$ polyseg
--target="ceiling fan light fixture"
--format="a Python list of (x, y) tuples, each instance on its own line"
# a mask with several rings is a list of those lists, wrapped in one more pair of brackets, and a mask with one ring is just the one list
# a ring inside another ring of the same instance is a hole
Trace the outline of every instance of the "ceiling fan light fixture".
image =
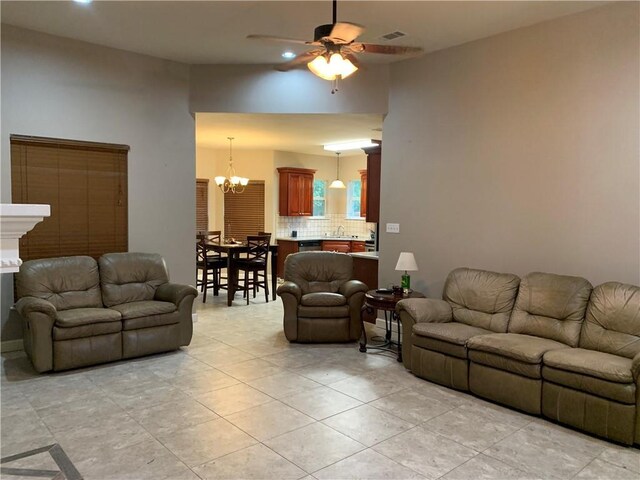
[(307, 64), (310, 71), (320, 78), (330, 81), (339, 78), (343, 79), (354, 73), (358, 68), (349, 60), (344, 58), (341, 54), (336, 52), (330, 55), (329, 59), (327, 61), (327, 55), (319, 55), (313, 60)]

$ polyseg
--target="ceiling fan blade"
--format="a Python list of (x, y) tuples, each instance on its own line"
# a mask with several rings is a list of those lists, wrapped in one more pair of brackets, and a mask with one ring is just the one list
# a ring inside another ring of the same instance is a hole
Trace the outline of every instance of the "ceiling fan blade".
[(329, 37), (333, 42), (338, 44), (345, 43), (349, 43), (354, 40), (364, 32), (364, 27), (360, 25), (352, 23), (346, 22), (339, 22), (334, 24)]
[(284, 72), (297, 68), (304, 66), (311, 61), (316, 57), (324, 52), (323, 48), (322, 49), (314, 50), (300, 54), (290, 61), (283, 64), (280, 64), (275, 67), (276, 70)]
[(305, 40), (296, 39), (284, 37), (280, 37), (268, 35), (257, 35), (253, 34), (246, 37), (247, 39), (256, 40), (261, 40), (275, 42), (284, 43), (307, 44)]
[(419, 47), (414, 47), (394, 45), (385, 45), (362, 43), (357, 44), (353, 44), (350, 46), (355, 52), (366, 53), (389, 54), (401, 55), (406, 54), (418, 54), (423, 52), (423, 49)]

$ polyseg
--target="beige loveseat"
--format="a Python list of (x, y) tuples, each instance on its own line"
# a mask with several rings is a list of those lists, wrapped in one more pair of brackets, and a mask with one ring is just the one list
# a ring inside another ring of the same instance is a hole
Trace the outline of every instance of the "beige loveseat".
[(136, 253), (114, 253), (102, 255), (98, 262), (87, 256), (64, 257), (25, 261), (16, 277), (17, 302), (11, 314), (19, 316), (23, 325), (25, 350), (37, 371), (62, 370), (172, 350), (189, 344), (192, 336), (192, 304), (198, 293), (192, 286), (169, 283), (168, 274), (164, 260), (158, 254)]
[(284, 310), (284, 332), (287, 339), (292, 342), (346, 342), (358, 340), (362, 332), (360, 313), (367, 287), (363, 282), (353, 279), (353, 260), (351, 256), (341, 253), (312, 251), (295, 253), (288, 256), (285, 261), (284, 274), (284, 283), (277, 288), (277, 293), (282, 299)]
[(449, 387), (472, 392), (477, 395), (534, 414), (538, 414), (606, 438), (627, 444), (640, 443), (640, 287), (612, 281), (593, 288), (584, 278), (543, 273), (530, 273), (521, 280), (513, 275), (461, 268), (451, 272), (445, 284), (443, 299), (407, 299), (398, 303), (403, 329), (403, 357), (405, 366), (418, 376)]

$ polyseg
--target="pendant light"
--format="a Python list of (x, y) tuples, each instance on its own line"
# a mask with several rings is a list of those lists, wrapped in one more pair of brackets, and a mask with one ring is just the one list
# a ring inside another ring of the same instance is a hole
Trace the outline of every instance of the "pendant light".
[(346, 187), (344, 183), (339, 179), (339, 166), (340, 152), (336, 152), (337, 160), (337, 169), (336, 180), (333, 181), (329, 186), (329, 188), (336, 189), (345, 189)]
[(223, 193), (228, 193), (229, 191), (233, 193), (242, 193), (249, 180), (248, 178), (238, 177), (233, 166), (232, 151), (232, 142), (235, 137), (227, 137), (229, 141), (229, 166), (227, 170), (227, 176), (216, 176), (214, 180), (217, 186), (221, 189)]

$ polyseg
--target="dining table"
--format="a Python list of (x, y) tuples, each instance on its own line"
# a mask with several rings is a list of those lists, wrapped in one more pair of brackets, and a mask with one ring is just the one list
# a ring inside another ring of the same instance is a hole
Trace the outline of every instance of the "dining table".
[[(248, 245), (245, 243), (207, 243), (206, 245), (208, 250), (222, 254), (226, 254), (227, 258), (227, 305), (232, 306), (235, 295), (238, 285), (238, 270), (236, 262), (240, 255), (248, 252)], [(272, 299), (276, 301), (278, 247), (277, 245), (269, 245), (269, 251), (271, 254), (271, 288)]]

